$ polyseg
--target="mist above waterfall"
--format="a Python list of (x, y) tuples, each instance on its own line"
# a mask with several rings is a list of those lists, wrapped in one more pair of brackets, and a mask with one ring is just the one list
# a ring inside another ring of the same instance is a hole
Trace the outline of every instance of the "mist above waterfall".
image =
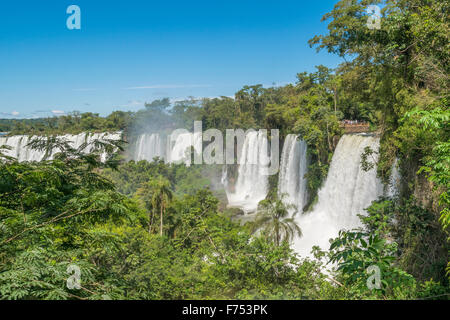
[[(130, 145), (128, 149), (128, 159), (138, 161), (143, 160), (152, 161), (155, 157), (159, 157), (169, 163), (183, 163), (190, 164), (190, 158), (191, 146), (198, 152), (200, 152), (201, 144), (201, 135), (196, 135), (192, 133), (193, 125), (195, 119), (195, 111), (198, 107), (198, 101), (192, 98), (185, 101), (179, 101), (172, 104), (168, 98), (166, 98), (145, 104), (145, 109), (138, 111), (134, 120), (130, 127), (127, 138)], [(186, 119), (187, 109), (194, 113), (192, 119)]]

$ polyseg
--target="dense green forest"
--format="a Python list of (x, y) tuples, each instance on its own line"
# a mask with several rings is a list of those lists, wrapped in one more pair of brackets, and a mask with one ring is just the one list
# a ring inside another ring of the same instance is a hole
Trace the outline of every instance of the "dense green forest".
[[(314, 250), (316, 259), (300, 257), (289, 247), (289, 240), (301, 231), (301, 226), (287, 216), (289, 208), (273, 193), (264, 201), (255, 221), (242, 224), (235, 220), (236, 210), (224, 208), (224, 192), (213, 185), (215, 171), (200, 166), (168, 165), (158, 158), (151, 162), (126, 162), (117, 144), (96, 143), (95, 152), (83, 154), (84, 145), (77, 150), (58, 138), (48, 141), (62, 150), (55, 159), (37, 163), (19, 162), (4, 155), (4, 146), (0, 146), (0, 299), (447, 299), (450, 294), (449, 280), (450, 170), (449, 47), (448, 34), (449, 2), (434, 0), (387, 0), (382, 9), (383, 18), (380, 30), (366, 28), (365, 6), (381, 1), (341, 0), (323, 19), (328, 25), (328, 32), (309, 40), (310, 47), (339, 55), (345, 61), (334, 70), (318, 65), (313, 73), (298, 72), (296, 83), (279, 87), (265, 88), (261, 85), (244, 86), (234, 97), (192, 99), (171, 104), (168, 98), (146, 103), (145, 109), (135, 112), (116, 111), (104, 118), (94, 113), (74, 113), (54, 118), (30, 120), (0, 120), (0, 130), (13, 134), (54, 135), (66, 133), (121, 131), (129, 138), (148, 130), (151, 123), (158, 123), (158, 131), (181, 127), (192, 128), (194, 120), (203, 120), (203, 128), (279, 128), (282, 137), (289, 133), (300, 134), (307, 144), (311, 161), (307, 175), (312, 206), (318, 190), (326, 177), (337, 139), (344, 133), (339, 124), (341, 120), (365, 120), (381, 138), (377, 175), (386, 183), (396, 157), (400, 165), (403, 186), (396, 198), (381, 198), (374, 202), (361, 217), (365, 230), (344, 230), (331, 242), (329, 251)], [(377, 264), (382, 270), (382, 286), (378, 289), (368, 289), (366, 268)], [(67, 289), (68, 265), (78, 265), (82, 271), (81, 289)], [(102, 151), (110, 153), (107, 162), (99, 161)], [(330, 261), (338, 269), (325, 273)], [(35, 140), (34, 147), (43, 148), (42, 144)]]
[(117, 131), (125, 130), (130, 125), (132, 118), (132, 112), (115, 111), (105, 118), (96, 113), (81, 113), (76, 111), (65, 116), (33, 119), (0, 119), (0, 132), (8, 132), (13, 135), (16, 134), (31, 134), (35, 135), (50, 134), (76, 134), (87, 131), (92, 132)]

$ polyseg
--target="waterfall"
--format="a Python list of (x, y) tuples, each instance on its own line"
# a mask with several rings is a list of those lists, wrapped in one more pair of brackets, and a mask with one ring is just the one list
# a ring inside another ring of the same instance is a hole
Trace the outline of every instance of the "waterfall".
[(224, 165), (222, 168), (221, 180), (221, 184), (223, 185), (225, 191), (227, 192), (228, 190), (228, 172), (227, 165)]
[[(120, 140), (122, 137), (122, 132), (116, 132), (114, 133), (101, 133), (85, 134), (88, 136), (86, 137), (87, 141), (85, 142), (89, 143), (93, 141), (94, 140), (99, 140), (105, 142), (105, 139), (110, 140)], [(104, 151), (100, 156), (102, 162), (105, 162), (107, 158), (108, 154)], [(91, 145), (84, 151), (87, 153), (92, 152), (92, 149), (95, 147)]]
[(191, 147), (194, 147), (195, 152), (200, 153), (202, 152), (202, 134), (198, 133), (182, 132), (184, 133), (175, 132), (172, 134), (167, 136), (166, 143), (163, 143), (163, 139), (159, 133), (147, 133), (139, 135), (135, 143), (133, 152), (131, 158), (136, 161), (144, 160), (151, 161), (156, 157), (159, 157), (163, 159), (168, 163), (185, 163), (188, 167), (191, 163)]
[(134, 148), (134, 154), (132, 159), (136, 161), (144, 160), (151, 161), (156, 157), (165, 158), (164, 147), (160, 134), (156, 133), (150, 134), (143, 134), (139, 135), (136, 141)]
[[(168, 151), (159, 133), (143, 134), (139, 135), (131, 150), (131, 154), (130, 158), (136, 161), (144, 160), (153, 161), (153, 158), (158, 157), (165, 159), (167, 163), (178, 163), (183, 162), (189, 166), (191, 161), (187, 153), (193, 145), (196, 153), (201, 153), (202, 143), (202, 137), (201, 133), (187, 133), (175, 134), (168, 137), (167, 141), (168, 145)], [(6, 155), (14, 157), (20, 161), (43, 161), (46, 152), (30, 148), (27, 144), (34, 138), (46, 138), (44, 137), (36, 137), (24, 135), (17, 135), (8, 137), (0, 136), (0, 145), (8, 145), (13, 149), (4, 151)], [(121, 139), (121, 132), (116, 133), (81, 133), (76, 135), (66, 134), (58, 137), (69, 142), (73, 148), (77, 149), (85, 142), (89, 144), (94, 140), (104, 141), (106, 139), (113, 140), (117, 140)], [(53, 159), (55, 154), (60, 151), (55, 148), (48, 157), (49, 160)], [(84, 150), (87, 154), (93, 151), (94, 146), (90, 145)], [(107, 154), (103, 153), (100, 160), (105, 161)]]
[(35, 149), (31, 149), (27, 144), (34, 138), (32, 136), (22, 135), (15, 135), (17, 136), (4, 137), (0, 137), (0, 145), (6, 145), (12, 148), (9, 150), (5, 150), (4, 153), (5, 155), (16, 158), (19, 162), (30, 161), (39, 161), (43, 160), (46, 151), (40, 151)]
[[(201, 154), (202, 152), (202, 133), (193, 133), (188, 132), (184, 133), (173, 134), (168, 137), (168, 152), (167, 163), (181, 163), (185, 162), (186, 166), (190, 166), (191, 162), (191, 148), (192, 146), (195, 152)], [(175, 144), (172, 146), (172, 142)]]
[(296, 206), (298, 214), (302, 212), (307, 200), (307, 187), (305, 175), (307, 171), (308, 162), (307, 161), (307, 144), (302, 140), (298, 140), (296, 135), (290, 134), (286, 136), (286, 137), (282, 151), (278, 185), (278, 195), (280, 198), (282, 194), (287, 194), (282, 200), (287, 204), (292, 204)]
[(361, 135), (344, 135), (337, 145), (325, 183), (318, 193), (318, 202), (312, 212), (296, 216), (296, 221), (302, 230), (304, 236), (295, 239), (293, 247), (302, 257), (309, 256), (311, 248), (316, 245), (325, 250), (329, 250), (329, 239), (337, 237), (339, 230), (360, 227), (361, 223), (357, 214), (364, 214), (364, 210), (376, 199), (383, 194), (383, 185), (376, 175), (375, 167), (366, 172), (362, 170), (360, 163), (362, 154), (367, 146), (378, 152), (379, 147), (379, 139), (371, 136)]
[(243, 211), (247, 213), (256, 211), (258, 203), (262, 200), (266, 198), (268, 191), (268, 179), (267, 168), (269, 163), (268, 146), (268, 140), (266, 135), (262, 132), (250, 131), (246, 135), (239, 161), (238, 177), (233, 192), (227, 192), (229, 206), (242, 208)]
[[(40, 161), (44, 160), (45, 154), (45, 150), (40, 150), (32, 149), (28, 144), (35, 138), (46, 139), (44, 137), (21, 135), (5, 137), (0, 137), (0, 145), (6, 145), (11, 147), (12, 149), (4, 152), (6, 155), (14, 157), (20, 162), (25, 162)], [(120, 140), (121, 136), (120, 132), (116, 133), (82, 133), (75, 135), (65, 134), (67, 135), (58, 136), (70, 143), (73, 148), (77, 149), (84, 143), (90, 143), (94, 140), (106, 141), (104, 139), (113, 140)], [(55, 154), (60, 151), (56, 149), (51, 152), (48, 158), (50, 160), (54, 158)], [(86, 153), (93, 152), (94, 146), (90, 145), (83, 151)], [(101, 153), (101, 161), (106, 161), (107, 153)]]
[(394, 162), (393, 162), (391, 170), (391, 174), (389, 184), (387, 188), (387, 195), (388, 197), (392, 197), (396, 196), (399, 192), (400, 190), (401, 178), (398, 161), (398, 158), (395, 158)]

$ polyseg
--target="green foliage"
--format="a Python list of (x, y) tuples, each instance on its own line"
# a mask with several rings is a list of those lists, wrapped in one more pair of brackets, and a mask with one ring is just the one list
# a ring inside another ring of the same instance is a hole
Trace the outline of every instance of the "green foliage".
[(272, 128), (279, 128), (283, 134), (296, 133), (307, 143), (310, 160), (310, 164), (307, 176), (309, 194), (312, 202), (319, 188), (326, 177), (334, 148), (333, 139), (342, 134), (339, 121), (343, 116), (344, 110), (338, 103), (338, 96), (337, 79), (333, 71), (323, 66), (317, 66), (317, 71), (313, 73), (300, 73), (296, 76), (298, 80), (295, 86), (289, 85), (279, 90), (284, 96), (276, 102), (269, 104), (266, 108), (266, 116), (265, 123)]
[[(108, 147), (102, 145), (87, 157), (80, 148), (76, 150), (62, 140), (35, 141), (34, 147), (50, 147), (58, 145), (61, 151), (54, 160), (32, 163), (2, 162), (0, 173), (0, 227), (2, 231), (0, 239), (0, 295), (2, 299), (216, 299), (282, 298), (293, 299), (303, 298), (316, 299), (336, 296), (335, 290), (320, 271), (320, 263), (311, 261), (299, 262), (287, 243), (276, 244), (263, 238), (253, 236), (246, 227), (233, 222), (218, 211), (219, 202), (210, 191), (202, 189), (171, 197), (173, 185), (163, 175), (171, 176), (175, 185), (186, 178), (186, 168), (167, 166), (157, 160), (151, 163), (142, 162), (113, 166), (113, 162), (100, 163), (99, 156)], [(129, 175), (133, 175), (136, 170), (140, 171), (139, 184), (127, 197), (119, 193), (105, 175), (117, 178), (118, 185)], [(66, 283), (70, 275), (67, 271), (68, 265), (77, 265), (81, 271), (81, 289), (68, 289)], [(149, 227), (149, 217), (154, 218), (151, 213), (162, 214), (163, 229)]]
[[(357, 295), (363, 296), (374, 294), (378, 298), (389, 296), (396, 298), (414, 297), (415, 281), (414, 277), (394, 265), (395, 257), (397, 246), (396, 242), (388, 243), (377, 234), (370, 234), (361, 232), (345, 231), (340, 231), (339, 237), (333, 240), (330, 247), (330, 262), (338, 264), (337, 270), (341, 272), (343, 284), (347, 286)], [(367, 284), (368, 278), (367, 269), (371, 266), (377, 266), (381, 272), (380, 276), (381, 284), (380, 288), (369, 288)]]
[(427, 281), (422, 284), (419, 290), (418, 295), (420, 299), (435, 300), (449, 299), (449, 291), (448, 287), (443, 286), (439, 283), (432, 280), (428, 281)]
[(156, 159), (152, 162), (142, 161), (131, 161), (119, 164), (118, 170), (107, 169), (103, 171), (104, 176), (113, 181), (117, 187), (118, 191), (126, 195), (130, 196), (134, 195), (139, 188), (143, 187), (145, 183), (159, 176), (165, 177), (170, 183), (174, 193), (177, 196), (182, 196), (185, 194), (193, 194), (196, 190), (208, 187), (212, 188), (212, 181), (217, 174), (218, 167), (210, 166), (194, 165), (187, 167), (183, 164), (178, 164), (166, 165), (162, 159)]
[[(423, 164), (419, 169), (418, 174), (424, 172), (428, 175), (428, 179), (435, 184), (435, 188), (439, 188), (440, 193), (439, 198), (439, 203), (442, 207), (440, 214), (440, 221), (445, 231), (448, 231), (450, 224), (450, 198), (449, 194), (450, 186), (450, 143), (448, 142), (450, 138), (450, 130), (448, 125), (450, 118), (450, 111), (448, 108), (447, 98), (437, 102), (437, 106), (430, 110), (422, 110), (417, 108), (405, 114), (404, 122), (410, 122), (416, 120), (420, 125), (416, 136), (421, 137), (428, 145), (423, 154)], [(450, 262), (447, 263), (447, 274), (450, 275)]]
[[(412, 111), (405, 114), (405, 119), (417, 118), (420, 125), (421, 131), (431, 133), (437, 138), (434, 145), (428, 155), (424, 156), (424, 165), (420, 168), (419, 172), (427, 172), (430, 181), (443, 188), (440, 198), (441, 204), (444, 208), (441, 212), (441, 221), (445, 230), (450, 226), (450, 212), (449, 210), (450, 202), (448, 193), (450, 188), (450, 142), (447, 141), (450, 139), (450, 130), (448, 125), (450, 120), (450, 111), (447, 107), (443, 109), (439, 106), (430, 111), (417, 109), (417, 108)], [(442, 104), (446, 103), (445, 99)]]
[[(55, 160), (38, 163), (18, 163), (14, 161), (0, 163), (0, 224), (2, 231), (0, 238), (1, 253), (0, 258), (0, 291), (2, 299), (65, 299), (72, 298), (83, 299), (88, 298), (101, 299), (101, 294), (112, 291), (94, 281), (96, 272), (95, 265), (85, 257), (84, 252), (90, 243), (89, 231), (92, 226), (113, 221), (120, 224), (130, 210), (130, 204), (124, 196), (116, 192), (112, 183), (98, 174), (98, 168), (115, 167), (114, 156), (107, 157), (106, 163), (100, 162), (100, 154), (106, 151), (116, 149), (117, 145), (100, 144), (94, 140), (93, 152), (86, 156), (83, 152), (85, 146), (75, 149), (65, 142), (51, 139), (44, 144), (49, 143), (60, 147), (61, 152), (55, 156)], [(68, 277), (66, 267), (73, 262), (83, 269), (83, 288), (81, 293), (75, 293), (65, 287), (65, 281)], [(42, 147), (44, 141), (34, 141), (35, 147)]]
[(377, 152), (373, 150), (368, 146), (367, 145), (364, 149), (364, 151), (361, 155), (361, 168), (365, 171), (369, 171), (374, 168), (376, 164), (376, 160), (374, 156)]
[[(449, 78), (448, 1), (428, 0), (341, 0), (322, 19), (328, 22), (328, 33), (311, 38), (310, 45), (344, 57), (346, 62), (333, 70), (321, 65), (312, 73), (297, 73), (297, 83), (279, 87), (245, 86), (233, 96), (198, 100), (192, 98), (172, 104), (167, 98), (146, 103), (145, 109), (134, 112), (117, 111), (106, 117), (93, 113), (74, 112), (65, 116), (43, 119), (0, 120), (0, 130), (16, 134), (48, 135), (31, 142), (32, 147), (47, 151), (46, 160), (40, 163), (20, 163), (5, 155), (5, 145), (0, 147), (0, 299), (357, 299), (365, 298), (402, 299), (442, 299), (448, 296), (449, 288), (444, 268), (448, 262), (449, 192), (449, 164), (450, 160), (448, 90)], [(288, 245), (293, 236), (302, 234), (300, 228), (289, 214), (290, 208), (277, 199), (272, 176), (270, 198), (262, 202), (255, 224), (241, 226), (230, 219), (217, 197), (220, 191), (214, 185), (221, 168), (199, 166), (167, 165), (161, 160), (120, 163), (116, 152), (122, 150), (121, 142), (97, 141), (76, 149), (55, 134), (123, 130), (130, 142), (141, 132), (165, 132), (180, 127), (191, 129), (194, 120), (203, 120), (203, 129), (252, 128), (280, 128), (282, 138), (290, 133), (299, 134), (307, 144), (310, 163), (307, 175), (310, 207), (317, 199), (317, 192), (326, 177), (337, 139), (343, 134), (339, 120), (367, 120), (382, 138), (377, 162), (374, 150), (366, 149), (361, 160), (363, 169), (368, 170), (377, 165), (378, 174), (386, 183), (395, 157), (401, 163), (405, 190), (399, 199), (380, 199), (372, 204), (362, 218), (366, 231), (342, 231), (332, 243), (329, 254), (338, 270), (325, 273), (321, 259), (327, 253), (317, 252), (317, 259), (299, 260)], [(418, 194), (420, 179), (425, 174), (432, 186), (423, 192), (428, 199), (439, 195), (439, 208), (425, 209), (411, 194)], [(367, 29), (366, 5), (383, 3), (381, 30)], [(82, 269), (81, 290), (66, 288), (67, 266), (74, 263)], [(381, 269), (382, 288), (373, 290), (367, 288), (367, 268), (374, 265)], [(50, 150), (56, 147), (61, 151), (49, 161)], [(99, 160), (103, 150), (109, 154), (105, 163)], [(93, 147), (93, 152), (84, 154), (87, 147)]]
[(362, 221), (368, 231), (377, 234), (387, 241), (395, 241), (398, 245), (397, 256), (397, 264), (402, 268), (419, 280), (425, 281), (432, 278), (444, 284), (448, 284), (445, 275), (444, 270), (447, 259), (448, 244), (444, 233), (439, 225), (438, 218), (434, 213), (417, 206), (416, 202), (413, 198), (401, 203), (397, 200), (387, 199), (381, 199), (373, 202), (371, 206), (367, 209), (367, 216), (361, 216)]
[[(255, 219), (252, 223), (252, 232), (260, 232), (265, 237), (276, 244), (278, 247), (283, 242), (289, 243), (296, 237), (300, 237), (302, 233), (300, 228), (295, 221), (294, 217), (297, 212), (297, 208), (293, 205), (288, 205), (283, 202), (283, 197), (275, 199), (274, 201), (266, 200), (261, 201), (258, 206), (258, 211)], [(293, 209), (294, 211), (290, 213)]]
[(66, 115), (49, 118), (31, 119), (11, 120), (12, 122), (4, 129), (0, 131), (5, 131), (12, 135), (26, 134), (31, 135), (66, 134), (78, 134), (82, 132), (107, 132), (126, 131), (132, 123), (132, 112), (115, 111), (106, 117), (99, 116), (99, 114), (90, 112), (82, 113), (76, 111)]

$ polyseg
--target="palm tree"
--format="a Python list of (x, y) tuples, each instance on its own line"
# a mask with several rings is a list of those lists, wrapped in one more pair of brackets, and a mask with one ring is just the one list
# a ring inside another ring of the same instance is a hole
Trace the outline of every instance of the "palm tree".
[(153, 181), (152, 186), (152, 197), (151, 202), (153, 208), (160, 208), (160, 235), (163, 236), (163, 216), (168, 205), (173, 196), (170, 187), (170, 182), (166, 179), (161, 176), (159, 178)]
[(138, 201), (142, 201), (144, 203), (145, 207), (148, 211), (148, 233), (150, 234), (152, 233), (154, 217), (155, 215), (155, 209), (152, 202), (153, 192), (152, 181), (146, 183), (141, 187), (137, 189), (136, 193)]
[[(261, 230), (263, 234), (266, 234), (270, 240), (274, 241), (278, 247), (284, 241), (290, 242), (296, 235), (300, 237), (302, 233), (300, 228), (295, 221), (294, 217), (297, 212), (296, 206), (290, 204), (286, 204), (281, 200), (285, 197), (284, 193), (280, 198), (273, 201), (268, 200), (264, 200), (259, 203), (257, 216), (252, 225), (252, 231), (255, 232)], [(296, 210), (290, 216), (289, 212), (292, 208)]]

